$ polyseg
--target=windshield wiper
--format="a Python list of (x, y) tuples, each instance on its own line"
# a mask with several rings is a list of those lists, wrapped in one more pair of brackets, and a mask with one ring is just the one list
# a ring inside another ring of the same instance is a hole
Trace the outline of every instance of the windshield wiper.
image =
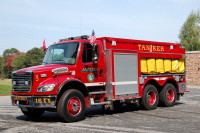
[(44, 62), (42, 62), (43, 65), (44, 63), (44, 65), (48, 63)]

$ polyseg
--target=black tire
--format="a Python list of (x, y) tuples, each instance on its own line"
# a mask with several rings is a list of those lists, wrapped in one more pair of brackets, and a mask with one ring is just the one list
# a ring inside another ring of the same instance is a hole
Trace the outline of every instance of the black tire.
[(29, 118), (35, 119), (39, 118), (44, 114), (45, 110), (41, 109), (31, 108), (27, 108), (27, 111), (25, 111), (21, 109), (22, 113), (26, 116), (31, 117)]
[(58, 103), (57, 107), (57, 111), (59, 115), (64, 122), (74, 122), (82, 120), (86, 117), (84, 117), (85, 111), (85, 102), (83, 94), (79, 91), (74, 89), (69, 89), (71, 90), (67, 90), (61, 97)]
[(146, 85), (144, 89), (143, 96), (141, 100), (141, 105), (143, 109), (150, 110), (156, 109), (158, 104), (159, 100), (158, 92), (155, 86), (150, 84), (148, 85)]
[(174, 106), (177, 98), (177, 93), (176, 89), (173, 84), (169, 83), (165, 84), (159, 95), (160, 103), (161, 106), (170, 107)]

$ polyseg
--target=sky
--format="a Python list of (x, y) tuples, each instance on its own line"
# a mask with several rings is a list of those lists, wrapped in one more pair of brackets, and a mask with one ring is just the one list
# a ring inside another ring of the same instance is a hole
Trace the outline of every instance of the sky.
[(12, 48), (15, 48), (22, 52), (26, 52), (35, 47), (41, 47), (45, 38), (47, 47), (60, 39), (70, 37), (82, 35), (91, 35), (93, 28), (97, 37), (113, 37), (143, 40), (167, 42), (180, 42), (178, 37), (181, 27), (186, 20), (189, 14), (193, 11), (200, 10), (200, 0), (55, 0), (0, 0), (0, 55), (2, 55), (4, 50)]

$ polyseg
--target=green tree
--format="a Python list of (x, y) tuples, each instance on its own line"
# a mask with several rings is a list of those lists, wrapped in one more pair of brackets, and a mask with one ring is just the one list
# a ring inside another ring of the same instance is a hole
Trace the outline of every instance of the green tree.
[(2, 57), (0, 57), (0, 78), (3, 79), (7, 78), (9, 74), (8, 73), (5, 59)]
[(5, 59), (9, 57), (9, 55), (11, 55), (16, 54), (20, 51), (15, 48), (10, 48), (12, 49), (6, 49), (3, 53), (3, 58)]
[(200, 50), (200, 13), (199, 11), (195, 12), (192, 11), (190, 15), (189, 15), (187, 19), (184, 23), (180, 31), (179, 37), (180, 41), (180, 42), (184, 47), (185, 45), (186, 50), (191, 51), (195, 51)]
[(4, 79), (5, 77), (5, 73), (4, 73), (3, 69), (5, 62), (3, 57), (0, 57), (0, 79)]
[(20, 54), (15, 57), (13, 62), (12, 63), (13, 71), (16, 70), (21, 69), (27, 67), (26, 64), (25, 60), (26, 62), (26, 57), (25, 53), (22, 53)]
[(26, 53), (25, 64), (26, 68), (27, 67), (33, 66), (40, 65), (42, 64), (42, 60), (44, 56), (44, 53), (42, 49), (40, 48), (35, 48), (37, 47), (34, 48), (30, 50)]
[(3, 57), (0, 57), (0, 78), (10, 78), (11, 76), (11, 72), (15, 70), (20, 69), (27, 67), (34, 66), (42, 64), (42, 60), (44, 56), (44, 53), (42, 49), (40, 48), (34, 48), (30, 50), (25, 54), (26, 53), (20, 53), (17, 49), (13, 48), (9, 49), (8, 49), (3, 52)]
[(4, 62), (3, 56), (2, 58), (0, 55), (0, 76), (1, 74), (2, 70), (1, 72), (2, 68), (2, 65)]
[(19, 53), (19, 52), (20, 51), (15, 48), (9, 48), (11, 49), (6, 49), (3, 53), (3, 60), (0, 66), (1, 76), (0, 74), (1, 78), (11, 78), (12, 67), (11, 65), (15, 56)]

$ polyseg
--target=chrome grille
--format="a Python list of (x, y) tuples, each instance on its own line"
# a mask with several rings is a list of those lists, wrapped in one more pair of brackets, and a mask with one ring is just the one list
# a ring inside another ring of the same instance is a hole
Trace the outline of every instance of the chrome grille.
[(33, 72), (29, 71), (24, 73), (19, 73), (13, 72), (12, 75), (12, 87), (14, 92), (24, 93), (29, 92), (30, 92), (32, 85), (32, 78)]

